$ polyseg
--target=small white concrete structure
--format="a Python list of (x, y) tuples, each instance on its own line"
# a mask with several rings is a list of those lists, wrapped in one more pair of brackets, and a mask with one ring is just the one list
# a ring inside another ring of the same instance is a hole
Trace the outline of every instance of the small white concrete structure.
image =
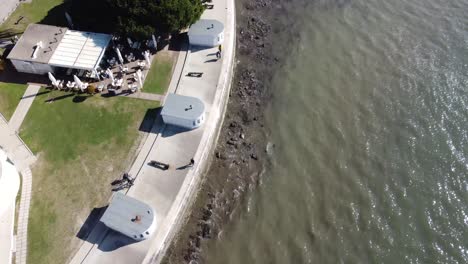
[(193, 129), (199, 127), (204, 123), (205, 117), (205, 105), (200, 99), (193, 97), (174, 94), (170, 93), (167, 97), (162, 110), (161, 113), (164, 123), (172, 125), (189, 129)]
[(99, 221), (103, 222), (108, 227), (128, 237), (138, 241), (144, 240), (153, 234), (156, 228), (155, 214), (152, 208), (145, 203), (121, 193), (116, 193), (113, 197), (111, 203)]
[(19, 175), (14, 165), (8, 160), (5, 152), (0, 148), (0, 263), (11, 263), (12, 252), (13, 248), (13, 233), (14, 223), (15, 201), (20, 185), (20, 180)]
[(188, 32), (189, 40), (190, 44), (199, 46), (214, 47), (219, 45), (224, 42), (224, 24), (217, 20), (207, 19), (201, 19), (191, 26)]

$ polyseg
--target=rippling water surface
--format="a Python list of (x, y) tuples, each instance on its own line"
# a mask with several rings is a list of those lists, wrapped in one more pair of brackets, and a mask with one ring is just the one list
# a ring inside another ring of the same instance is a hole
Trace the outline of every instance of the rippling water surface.
[(270, 166), (266, 168), (260, 187), (248, 196), (242, 210), (203, 254), (208, 263), (468, 263), (468, 0), (400, 0), (298, 1), (292, 0), (291, 5), (300, 2), (300, 14), (296, 14), (301, 26), (296, 39), (279, 40), (280, 50), (291, 53), (286, 65), (275, 75), (274, 99), (267, 111), (271, 143)]

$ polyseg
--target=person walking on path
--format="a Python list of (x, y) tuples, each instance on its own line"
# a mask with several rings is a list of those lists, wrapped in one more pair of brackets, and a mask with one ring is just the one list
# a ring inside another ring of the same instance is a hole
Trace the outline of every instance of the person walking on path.
[(217, 51), (216, 55), (219, 60), (221, 58), (222, 50), (222, 45), (218, 45), (218, 53)]

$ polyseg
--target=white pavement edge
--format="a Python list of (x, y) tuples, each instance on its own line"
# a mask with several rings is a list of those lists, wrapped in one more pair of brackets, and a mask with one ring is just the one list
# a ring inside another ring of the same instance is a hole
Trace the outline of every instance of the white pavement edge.
[(40, 86), (38, 85), (29, 84), (26, 90), (9, 122), (9, 125), (13, 130), (18, 132), (21, 125), (34, 100), (37, 93), (39, 92)]
[(162, 260), (171, 242), (180, 229), (189, 212), (190, 206), (192, 205), (202, 179), (203, 175), (207, 168), (210, 154), (213, 150), (218, 138), (224, 118), (227, 107), (228, 97), (232, 82), (235, 62), (236, 26), (235, 0), (228, 0), (227, 24), (225, 34), (229, 40), (230, 45), (225, 48), (225, 56), (222, 65), (218, 86), (223, 88), (217, 90), (209, 119), (205, 121), (206, 128), (197, 151), (195, 155), (194, 159), (198, 161), (194, 169), (189, 171), (177, 196), (167, 216), (161, 226), (157, 236), (159, 236), (152, 245), (145, 258), (143, 263), (147, 264), (160, 263)]
[(27, 260), (27, 234), (29, 215), (29, 211), (31, 198), (32, 180), (32, 175), (31, 171), (28, 167), (20, 172), (22, 176), (22, 187), (20, 205), (18, 219), (18, 223), (16, 237), (16, 264), (25, 264)]

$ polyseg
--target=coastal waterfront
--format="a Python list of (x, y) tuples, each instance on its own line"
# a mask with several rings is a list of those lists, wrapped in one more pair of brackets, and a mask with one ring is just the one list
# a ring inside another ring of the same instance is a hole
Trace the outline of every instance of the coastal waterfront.
[[(274, 95), (265, 110), (265, 131), (269, 145), (257, 144), (258, 165), (266, 158), (266, 165), (258, 178), (245, 173), (230, 177), (242, 163), (242, 157), (230, 155), (229, 147), (218, 156), (228, 153), (223, 162), (233, 164), (217, 170), (213, 169), (207, 181), (213, 196), (211, 206), (223, 208), (207, 213), (211, 239), (196, 251), (203, 263), (358, 263), (362, 262), (393, 263), (466, 263), (468, 259), (466, 240), (467, 235), (467, 174), (468, 139), (466, 134), (467, 112), (468, 57), (466, 25), (468, 4), (460, 0), (450, 2), (410, 0), (334, 1), (295, 1), (288, 3), (293, 7), (281, 9), (285, 12), (270, 22), (288, 25), (291, 15), (297, 21), (287, 33), (273, 35), (277, 37), (295, 37), (291, 39), (277, 39), (274, 50), (288, 49), (284, 66), (276, 70), (267, 94)], [(235, 133), (227, 122), (220, 145), (224, 145)], [(242, 186), (235, 189), (245, 195), (239, 199), (228, 189), (237, 184)], [(234, 197), (242, 201), (239, 209), (230, 208)], [(259, 179), (242, 187), (251, 177)], [(284, 30), (272, 27), (272, 32)], [(261, 126), (257, 126), (259, 133), (263, 134)], [(231, 112), (227, 115), (236, 116), (237, 112)], [(265, 20), (272, 17), (259, 15)], [(238, 66), (238, 76), (243, 69)], [(186, 254), (187, 244), (181, 254)], [(196, 237), (191, 243), (198, 244)], [(218, 158), (213, 164), (219, 166)], [(224, 193), (224, 198), (217, 200)]]

